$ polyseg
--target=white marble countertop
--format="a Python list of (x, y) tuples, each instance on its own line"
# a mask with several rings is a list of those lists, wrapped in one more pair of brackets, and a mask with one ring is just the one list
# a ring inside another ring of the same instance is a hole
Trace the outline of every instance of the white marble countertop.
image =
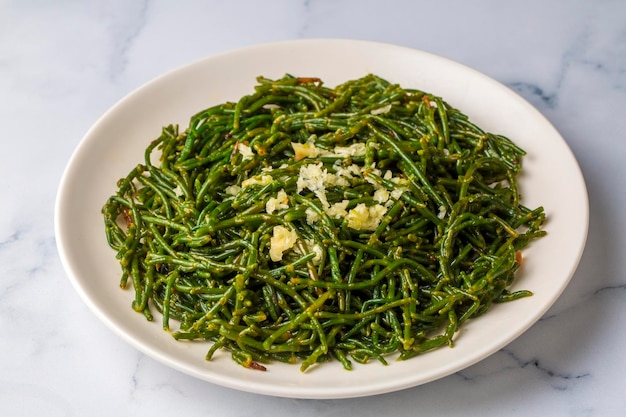
[[(626, 195), (623, 184), (626, 173), (626, 3), (622, 1), (430, 1), (359, 0), (184, 1), (175, 3), (163, 0), (127, 1), (0, 1), (0, 113), (2, 150), (0, 154), (0, 325), (0, 416), (140, 416), (163, 415), (198, 416), (397, 416), (420, 415), (477, 416), (626, 416), (626, 324)], [(555, 125), (575, 153), (586, 179), (590, 200), (590, 226), (587, 246), (578, 270), (567, 289), (545, 317), (509, 346), (463, 371), (431, 383), (403, 391), (366, 398), (341, 400), (300, 400), (276, 398), (240, 392), (206, 383), (172, 370), (142, 354), (118, 338), (94, 316), (71, 286), (57, 255), (53, 224), (54, 199), (63, 169), (87, 129), (116, 101), (161, 73), (205, 56), (239, 47), (279, 40), (322, 37), (355, 38), (400, 44), (438, 54), (477, 69), (519, 92)]]

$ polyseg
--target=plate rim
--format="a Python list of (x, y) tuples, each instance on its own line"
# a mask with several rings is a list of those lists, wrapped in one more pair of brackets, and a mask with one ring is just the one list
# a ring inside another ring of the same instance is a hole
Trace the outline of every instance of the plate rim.
[[(63, 267), (75, 290), (93, 313), (111, 330), (135, 348), (167, 366), (197, 378), (234, 389), (266, 395), (295, 398), (351, 398), (378, 394), (405, 389), (437, 380), (479, 362), (517, 339), (533, 325), (549, 310), (566, 288), (576, 271), (585, 248), (589, 225), (589, 203), (587, 190), (582, 171), (572, 151), (563, 137), (541, 112), (521, 96), (504, 84), (468, 66), (430, 52), (399, 45), (373, 41), (342, 39), (322, 38), (281, 41), (248, 46), (203, 57), (179, 66), (153, 78), (127, 94), (119, 100), (97, 119), (84, 135), (72, 153), (62, 174), (55, 201), (54, 220), (54, 229), (57, 247)], [(478, 76), (500, 88), (508, 91), (509, 95), (522, 102), (528, 111), (533, 111), (535, 117), (554, 130), (554, 134), (562, 141), (562, 145), (570, 152), (569, 156), (574, 161), (584, 194), (584, 205), (580, 208), (584, 225), (578, 253), (574, 257), (575, 261), (567, 279), (563, 280), (562, 284), (549, 303), (545, 304), (541, 310), (535, 312), (537, 317), (526, 324), (513, 339), (504, 341), (494, 346), (489, 353), (474, 358), (459, 369), (453, 368), (417, 383), (408, 382), (403, 384), (390, 385), (383, 388), (362, 389), (357, 386), (334, 394), (323, 389), (317, 390), (294, 388), (290, 390), (284, 387), (276, 388), (225, 379), (207, 378), (206, 373), (199, 372), (161, 355), (158, 351), (123, 331), (112, 318), (100, 310), (85, 290), (70, 261), (61, 219), (65, 202), (64, 197), (67, 192), (66, 184), (72, 174), (72, 169), (80, 155), (90, 144), (99, 128), (106, 123), (107, 119), (134, 97), (140, 95), (161, 80), (174, 76), (182, 70), (211, 61), (216, 61), (235, 54), (245, 54), (251, 51), (266, 48), (275, 48), (284, 45), (295, 45), (318, 44), (322, 43), (371, 45), (380, 48), (389, 48), (402, 50), (406, 53), (418, 53), (430, 59), (468, 71), (474, 76)]]

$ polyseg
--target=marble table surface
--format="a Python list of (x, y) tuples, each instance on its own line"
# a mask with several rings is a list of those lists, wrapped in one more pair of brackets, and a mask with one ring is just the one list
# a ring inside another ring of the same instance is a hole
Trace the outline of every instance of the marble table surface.
[[(552, 0), (507, 1), (313, 0), (221, 1), (111, 0), (73, 1), (0, 0), (0, 194), (0, 416), (146, 416), (157, 415), (202, 416), (398, 416), (421, 415), (466, 416), (626, 416), (626, 240), (626, 162), (626, 2), (617, 0), (580, 1)], [(590, 226), (586, 250), (569, 286), (544, 317), (514, 342), (484, 360), (460, 372), (418, 387), (366, 398), (337, 400), (301, 400), (270, 397), (236, 391), (200, 381), (160, 364), (126, 344), (99, 321), (75, 292), (63, 269), (56, 249), (53, 221), (55, 196), (64, 167), (86, 131), (110, 106), (136, 88), (164, 72), (209, 55), (253, 44), (300, 38), (347, 38), (381, 41), (429, 51), (475, 68), (518, 92), (554, 124), (573, 151), (585, 176), (590, 200)]]

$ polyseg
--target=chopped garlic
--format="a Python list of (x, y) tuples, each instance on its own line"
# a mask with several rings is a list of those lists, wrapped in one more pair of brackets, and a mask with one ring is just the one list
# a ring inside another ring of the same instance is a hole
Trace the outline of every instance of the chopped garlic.
[(384, 188), (379, 188), (374, 192), (373, 199), (379, 203), (384, 203), (388, 201), (390, 196), (390, 194), (388, 190)]
[(288, 197), (283, 188), (277, 193), (276, 197), (272, 197), (267, 201), (266, 206), (266, 213), (271, 214), (275, 211), (285, 209), (289, 207), (289, 202)]
[(275, 262), (282, 260), (283, 254), (294, 246), (298, 238), (297, 232), (290, 230), (283, 226), (279, 225), (273, 227), (273, 235), (270, 240), (270, 251), (269, 251), (271, 260)]
[(346, 209), (349, 203), (349, 200), (344, 200), (341, 202), (339, 202), (332, 205), (326, 210), (325, 211), (330, 217), (335, 218), (342, 218), (346, 217), (348, 213), (347, 213)]
[(346, 217), (348, 227), (357, 230), (363, 230), (372, 231), (377, 228), (387, 210), (387, 208), (379, 204), (367, 207), (363, 202), (349, 211)]
[(352, 164), (348, 166), (344, 168), (345, 167), (337, 167), (336, 171), (336, 175), (340, 177), (343, 177), (347, 179), (351, 179), (355, 177), (356, 176), (362, 176), (362, 169), (359, 165), (353, 164)]
[(327, 171), (321, 167), (324, 165), (320, 162), (319, 164), (313, 164), (303, 165), (300, 169), (296, 185), (297, 185), (297, 192), (299, 193), (306, 188), (312, 191), (320, 201), (323, 207), (327, 208), (330, 206), (327, 200), (326, 191), (324, 184)]
[(247, 159), (252, 159), (254, 154), (252, 148), (242, 143), (238, 143), (237, 145), (237, 149), (238, 151), (242, 156), (244, 160)]
[(308, 157), (313, 158), (317, 157), (321, 152), (320, 148), (316, 148), (314, 144), (309, 142), (304, 144), (295, 142), (291, 143), (293, 149), (295, 153), (294, 158), (295, 161), (298, 161)]
[(246, 187), (254, 184), (265, 185), (269, 184), (273, 181), (273, 177), (269, 175), (258, 175), (249, 178), (243, 181), (241, 185), (245, 188)]
[(407, 191), (404, 187), (396, 187), (398, 188), (394, 188), (391, 192), (391, 198), (395, 200), (399, 200), (401, 197), (403, 193)]
[(409, 181), (407, 178), (394, 176), (389, 180), (398, 186), (408, 187), (409, 183)]
[(349, 187), (350, 185), (349, 181), (345, 178), (345, 177), (330, 173), (327, 173), (326, 177), (325, 178), (325, 184), (332, 185), (334, 185), (344, 187)]
[(440, 206), (439, 209), (438, 216), (436, 216), (440, 219), (443, 219), (445, 216), (447, 212), (447, 210), (445, 206)]
[(387, 113), (391, 110), (391, 104), (388, 104), (385, 106), (374, 109), (372, 109), (369, 114), (376, 115)]
[(346, 147), (336, 146), (334, 149), (334, 154), (337, 156), (347, 157), (352, 156), (364, 156), (366, 152), (366, 144), (361, 142), (355, 143)]
[(225, 188), (225, 192), (230, 195), (236, 195), (241, 191), (241, 187), (237, 185), (233, 184)]
[(312, 262), (314, 265), (318, 265), (321, 261), (323, 256), (323, 251), (322, 247), (313, 241), (311, 240), (307, 240), (307, 244), (310, 248), (315, 254), (314, 259), (313, 257)]
[(316, 243), (314, 239), (308, 239), (304, 241), (300, 241), (303, 243), (303, 248), (304, 252), (301, 251), (298, 245), (294, 248), (295, 252), (301, 255), (305, 255), (311, 253), (315, 254), (311, 261), (314, 265), (318, 265), (321, 261), (323, 256), (323, 250), (321, 246)]
[(376, 163), (375, 162), (371, 164), (371, 166), (368, 171), (369, 172), (377, 176), (381, 176), (382, 174), (381, 170), (376, 167)]
[(321, 217), (318, 213), (310, 208), (307, 208), (305, 211), (306, 216), (306, 220), (309, 225), (312, 225), (319, 221)]

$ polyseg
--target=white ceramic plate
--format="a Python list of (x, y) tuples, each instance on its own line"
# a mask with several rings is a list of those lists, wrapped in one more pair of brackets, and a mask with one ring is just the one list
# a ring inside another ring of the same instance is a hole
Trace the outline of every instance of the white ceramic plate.
[[(206, 381), (241, 390), (276, 396), (307, 398), (336, 398), (372, 395), (415, 386), (440, 378), (472, 365), (513, 341), (541, 317), (563, 291), (577, 267), (586, 239), (588, 220), (588, 202), (584, 181), (574, 156), (560, 135), (543, 116), (523, 99), (499, 83), (469, 68), (431, 54), (392, 45), (348, 40), (303, 40), (256, 46), (207, 58), (161, 76), (124, 98), (104, 115), (88, 132), (74, 153), (66, 169), (58, 192), (55, 220), (58, 247), (63, 264), (76, 290), (97, 316), (116, 333), (144, 353), (169, 366)], [(143, 159), (143, 151), (152, 139), (158, 137), (162, 126), (175, 122), (186, 128), (190, 116), (203, 108), (251, 93), (257, 75), (278, 78), (285, 74), (321, 77), (329, 87), (372, 72), (405, 87), (418, 88), (438, 95), (470, 116), (475, 123), (489, 131), (506, 135), (527, 150), (521, 186), (525, 204), (534, 207), (543, 204), (549, 218), (546, 227), (548, 236), (534, 243), (525, 252), (525, 264), (513, 289), (530, 289), (535, 296), (494, 307), (488, 314), (468, 322), (458, 334), (454, 348), (443, 348), (404, 362), (391, 362), (387, 367), (375, 362), (345, 372), (338, 362), (317, 367), (310, 372), (300, 373), (298, 365), (272, 364), (267, 372), (252, 371), (235, 364), (227, 353), (219, 354), (210, 363), (204, 360), (207, 344), (177, 342), (161, 329), (159, 318), (151, 323), (131, 309), (132, 290), (122, 291), (118, 286), (120, 270), (112, 250), (107, 246), (100, 209), (109, 195), (115, 192), (116, 181)]]

